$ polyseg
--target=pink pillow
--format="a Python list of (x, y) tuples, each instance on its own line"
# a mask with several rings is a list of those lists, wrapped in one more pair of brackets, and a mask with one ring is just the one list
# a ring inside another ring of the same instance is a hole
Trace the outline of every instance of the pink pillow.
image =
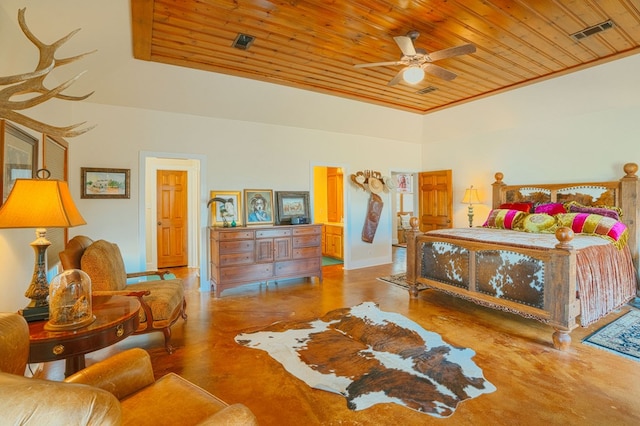
[(522, 220), (527, 214), (523, 211), (511, 209), (493, 209), (490, 213), (486, 221), (483, 225), (483, 227), (506, 229), (516, 229)]
[(544, 213), (553, 216), (562, 213), (566, 213), (567, 211), (562, 203), (547, 203), (545, 204), (541, 204), (535, 207), (534, 213)]

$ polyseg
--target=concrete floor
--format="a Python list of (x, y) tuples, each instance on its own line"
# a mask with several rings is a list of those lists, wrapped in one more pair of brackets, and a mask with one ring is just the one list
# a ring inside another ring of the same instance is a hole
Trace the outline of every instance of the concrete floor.
[[(157, 378), (172, 371), (203, 387), (229, 403), (242, 402), (255, 413), (261, 425), (529, 425), (625, 425), (640, 424), (640, 363), (582, 344), (584, 337), (630, 309), (626, 307), (588, 328), (574, 330), (572, 347), (566, 352), (555, 351), (551, 344), (552, 327), (507, 313), (495, 311), (433, 291), (425, 291), (412, 300), (406, 290), (380, 281), (375, 278), (404, 271), (404, 249), (394, 247), (394, 263), (376, 267), (345, 271), (338, 265), (324, 267), (324, 281), (293, 280), (267, 286), (255, 284), (225, 292), (217, 299), (207, 292), (200, 292), (196, 271), (176, 270), (176, 274), (184, 278), (187, 294), (189, 319), (174, 324), (172, 342), (177, 349), (172, 356), (164, 351), (162, 333), (129, 337), (115, 346), (87, 355), (87, 365), (129, 347), (139, 346), (150, 352)], [(238, 333), (259, 329), (276, 321), (314, 318), (333, 309), (355, 305), (366, 301), (375, 301), (382, 310), (397, 312), (438, 333), (450, 344), (471, 348), (477, 353), (473, 361), (483, 370), (485, 378), (497, 387), (497, 391), (462, 403), (450, 418), (442, 420), (393, 404), (381, 404), (359, 412), (348, 410), (344, 397), (311, 388), (285, 371), (282, 366), (262, 351), (239, 346), (233, 339)], [(54, 379), (62, 377), (63, 365), (58, 362), (46, 364), (45, 375)]]

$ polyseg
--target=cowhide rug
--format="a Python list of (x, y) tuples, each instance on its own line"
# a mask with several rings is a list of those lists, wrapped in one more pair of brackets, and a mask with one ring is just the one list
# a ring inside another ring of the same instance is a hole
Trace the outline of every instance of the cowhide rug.
[(314, 388), (339, 393), (347, 398), (348, 407), (353, 410), (361, 410), (379, 403), (393, 402), (438, 417), (449, 417), (461, 401), (495, 391), (495, 387), (483, 377), (482, 371), (472, 360), (475, 353), (472, 349), (450, 346), (436, 333), (425, 330), (416, 323), (399, 314), (381, 311), (372, 301), (357, 306), (330, 311), (321, 318), (302, 322), (277, 322), (260, 331), (240, 334), (234, 339), (241, 345), (266, 351), (288, 371)]

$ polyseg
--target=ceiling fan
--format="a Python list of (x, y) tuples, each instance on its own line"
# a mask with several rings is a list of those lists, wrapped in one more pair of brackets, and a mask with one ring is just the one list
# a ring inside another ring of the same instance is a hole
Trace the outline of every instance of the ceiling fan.
[(429, 54), (423, 49), (414, 47), (414, 41), (421, 35), (417, 30), (409, 31), (406, 36), (395, 36), (394, 40), (401, 50), (403, 55), (400, 60), (396, 61), (358, 64), (354, 65), (357, 68), (398, 65), (405, 65), (388, 84), (390, 87), (396, 84), (402, 79), (413, 84), (417, 83), (423, 79), (425, 72), (448, 81), (455, 79), (458, 75), (432, 63), (442, 59), (473, 53), (477, 50), (473, 44), (466, 44), (433, 52)]

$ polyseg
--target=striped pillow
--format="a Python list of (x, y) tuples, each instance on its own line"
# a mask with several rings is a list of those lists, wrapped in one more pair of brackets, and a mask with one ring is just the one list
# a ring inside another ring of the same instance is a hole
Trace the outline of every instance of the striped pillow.
[(490, 213), (483, 227), (504, 229), (518, 229), (521, 222), (527, 214), (523, 211), (511, 209), (493, 209)]
[(607, 239), (613, 243), (617, 248), (621, 248), (626, 244), (628, 236), (628, 231), (625, 224), (612, 218), (596, 214), (580, 213), (568, 213), (556, 215), (558, 226), (570, 227), (574, 233), (600, 236)]

